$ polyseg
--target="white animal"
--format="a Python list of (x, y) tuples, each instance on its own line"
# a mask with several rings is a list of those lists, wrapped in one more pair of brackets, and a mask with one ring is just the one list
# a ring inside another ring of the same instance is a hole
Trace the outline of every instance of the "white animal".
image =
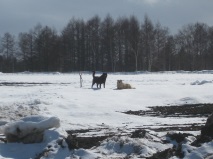
[(131, 85), (127, 83), (123, 83), (123, 81), (121, 80), (117, 80), (117, 89), (134, 89)]

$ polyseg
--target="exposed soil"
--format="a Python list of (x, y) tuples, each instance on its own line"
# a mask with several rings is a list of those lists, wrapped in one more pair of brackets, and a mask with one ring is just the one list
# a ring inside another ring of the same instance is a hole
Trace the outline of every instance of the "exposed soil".
[[(134, 111), (130, 110), (126, 112), (122, 112), (129, 115), (147, 116), (163, 117), (164, 118), (169, 117), (184, 118), (195, 117), (200, 118), (207, 117), (213, 113), (213, 104), (185, 104), (187, 105), (175, 106), (160, 106), (150, 107), (149, 106), (150, 110), (143, 111), (145, 110)], [(150, 129), (158, 132), (167, 131), (176, 131), (174, 130), (181, 131), (200, 131), (203, 126), (202, 124), (194, 123), (190, 124), (176, 124), (169, 125), (165, 124), (158, 128), (152, 128)]]
[(168, 124), (161, 125), (164, 127), (156, 128), (150, 128), (148, 129), (153, 130), (157, 132), (170, 131), (197, 131), (202, 130), (200, 129), (204, 126), (203, 125), (195, 123), (191, 124), (180, 124), (182, 125), (177, 124), (167, 125)]
[(158, 152), (151, 157), (146, 158), (148, 159), (168, 159), (174, 156), (181, 158), (185, 157), (184, 156), (183, 152), (181, 150), (181, 146), (181, 145), (177, 147), (179, 148), (170, 148), (160, 152)]
[(75, 149), (82, 148), (87, 149), (91, 148), (95, 146), (99, 146), (101, 141), (105, 140), (106, 138), (113, 137), (106, 134), (105, 134), (101, 136), (85, 136), (83, 137), (79, 135), (86, 133), (91, 132), (97, 131), (96, 132), (100, 131), (100, 129), (94, 130), (96, 129), (81, 129), (79, 130), (70, 130), (66, 132), (69, 134), (67, 138), (66, 139), (67, 144), (68, 142), (69, 149)]
[[(90, 149), (94, 147), (100, 146), (101, 142), (106, 139), (116, 136), (118, 137), (123, 136), (128, 136), (131, 138), (146, 138), (147, 134), (150, 135), (149, 131), (151, 130), (157, 132), (182, 131), (188, 131), (185, 133), (177, 133), (171, 134), (167, 133), (167, 139), (174, 140), (178, 143), (176, 147), (170, 148), (160, 152), (158, 152), (148, 159), (166, 159), (175, 156), (182, 158), (184, 157), (182, 150), (182, 144), (187, 136), (194, 136), (188, 132), (193, 131), (202, 131), (204, 124), (194, 123), (190, 124), (174, 124), (170, 125), (166, 124), (155, 127), (157, 125), (146, 125), (145, 127), (137, 128), (132, 128), (130, 133), (130, 130), (110, 131), (107, 127), (95, 128), (91, 129), (69, 130), (67, 132), (69, 135), (65, 140), (68, 145), (70, 150), (82, 148), (86, 149)], [(186, 104), (188, 105), (176, 106), (162, 106), (150, 107), (149, 106), (150, 110), (142, 111), (144, 110), (121, 112), (130, 115), (137, 115), (142, 117), (145, 116), (154, 116), (166, 118), (168, 117), (183, 118), (193, 117), (200, 118), (206, 117), (213, 113), (213, 104), (190, 104), (192, 105)], [(11, 114), (10, 113), (11, 117), (17, 115), (21, 117), (26, 115), (22, 114), (20, 116), (20, 111), (23, 110), (23, 112), (31, 112), (31, 114), (37, 114), (39, 110), (36, 109), (36, 107), (30, 107), (30, 109), (25, 108), (20, 106), (14, 113), (15, 114)], [(196, 136), (196, 139), (191, 145), (199, 147), (202, 143), (212, 141), (212, 137), (207, 136), (203, 136), (199, 135), (201, 136)], [(49, 149), (45, 150), (39, 154), (38, 154), (37, 158), (47, 155), (51, 150), (52, 152), (51, 146)], [(0, 107), (3, 112), (10, 108), (5, 107)], [(5, 143), (5, 138), (0, 136), (0, 140)], [(29, 85), (42, 84), (40, 83), (26, 83)], [(162, 143), (167, 143), (171, 141), (167, 140), (162, 140)], [(50, 83), (41, 83), (48, 85)], [(25, 83), (18, 83), (19, 84), (27, 84)], [(103, 133), (100, 134), (99, 132), (105, 132)], [(4, 115), (0, 113), (0, 116)], [(17, 82), (16, 84), (13, 84), (17, 86)], [(61, 144), (61, 145), (63, 149), (63, 145)]]
[(122, 113), (133, 115), (146, 116), (151, 116), (168, 117), (185, 117), (183, 118), (192, 117), (208, 117), (213, 111), (213, 104), (185, 104), (187, 105), (175, 106), (160, 106), (150, 107), (149, 106), (150, 110), (143, 111), (145, 110), (133, 111), (130, 110)]
[(69, 149), (76, 149), (80, 148), (89, 149), (95, 146), (99, 146), (101, 141), (105, 140), (105, 139), (109, 137), (107, 136), (101, 136), (85, 137), (78, 137), (73, 135), (69, 135), (66, 139), (66, 141), (69, 147)]
[(41, 85), (39, 86), (48, 85), (56, 85), (57, 84), (62, 85), (71, 84), (69, 83), (54, 83), (42, 82), (38, 83), (34, 82), (0, 82), (0, 86), (37, 86)]
[[(201, 118), (199, 117), (206, 117), (210, 115), (213, 111), (213, 104), (190, 104), (192, 105), (186, 104), (188, 105), (176, 106), (164, 106), (148, 107), (151, 109), (146, 111), (141, 110), (137, 111), (133, 111), (129, 110), (129, 111), (123, 113), (130, 115), (148, 116), (171, 117), (178, 117), (182, 118), (195, 117)], [(91, 148), (94, 146), (99, 146), (101, 141), (102, 141), (107, 138), (114, 136), (118, 136), (121, 134), (115, 134), (111, 135), (107, 134), (102, 136), (98, 136), (82, 137), (81, 135), (89, 132), (93, 132), (96, 130), (92, 129), (86, 129), (84, 130), (71, 130), (67, 131), (69, 135), (67, 139), (66, 140), (68, 144), (70, 149), (79, 148)], [(128, 134), (131, 138), (143, 138), (145, 135), (147, 131), (152, 130), (157, 132), (172, 131), (200, 131), (203, 126), (203, 125), (195, 123), (191, 124), (184, 124), (178, 125), (180, 124), (173, 125), (175, 124), (169, 125), (162, 125), (162, 127), (156, 128), (150, 128), (152, 125), (145, 127), (136, 129)], [(157, 153), (157, 154), (150, 158), (165, 158), (165, 155), (174, 155), (174, 153), (178, 156), (182, 156), (182, 154), (177, 150), (179, 149), (169, 149), (162, 152)], [(177, 142), (180, 142), (187, 136), (191, 134), (187, 134), (183, 133), (181, 136), (181, 134), (177, 134), (173, 136), (167, 136), (173, 139), (177, 140)], [(100, 131), (97, 128), (97, 132)]]

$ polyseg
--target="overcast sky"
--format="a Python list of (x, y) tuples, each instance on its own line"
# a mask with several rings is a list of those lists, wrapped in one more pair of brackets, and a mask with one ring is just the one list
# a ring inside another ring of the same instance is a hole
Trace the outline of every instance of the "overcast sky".
[(155, 23), (158, 21), (164, 26), (168, 27), (172, 33), (176, 33), (182, 26), (190, 23), (201, 22), (208, 24), (209, 26), (213, 26), (213, 0), (0, 0), (0, 36), (3, 36), (7, 32), (16, 35), (21, 32), (27, 32), (34, 27), (39, 23), (43, 26), (47, 25), (47, 26), (55, 28), (59, 32), (68, 24), (69, 20), (73, 17), (78, 18), (82, 18), (86, 21), (96, 15), (99, 15), (103, 20), (108, 13), (116, 20), (118, 17), (134, 15), (137, 17), (140, 22), (143, 22), (144, 16), (146, 13), (150, 19)]

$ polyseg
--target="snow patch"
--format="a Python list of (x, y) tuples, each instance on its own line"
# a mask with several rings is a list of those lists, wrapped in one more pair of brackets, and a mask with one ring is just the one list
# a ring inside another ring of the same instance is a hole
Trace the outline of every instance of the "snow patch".
[(155, 153), (159, 151), (162, 151), (173, 146), (170, 144), (162, 144), (159, 142), (153, 142), (149, 140), (145, 139), (133, 139), (128, 137), (122, 136), (124, 137), (112, 137), (111, 139), (107, 139), (102, 143), (100, 147), (98, 147), (98, 149), (101, 153), (111, 156), (109, 155), (118, 154), (123, 154), (124, 156), (131, 155), (138, 155), (141, 157), (149, 157)]
[[(10, 123), (8, 123), (2, 127), (0, 129), (2, 133), (6, 136), (11, 134), (19, 137), (20, 138), (21, 138), (27, 135), (27, 134), (31, 134), (33, 132), (41, 132), (54, 127), (58, 128), (60, 126), (60, 122), (59, 118), (55, 117), (51, 117), (46, 119), (41, 117), (42, 116), (32, 116), (34, 117), (29, 117), (25, 118), (22, 120)], [(43, 119), (45, 120), (42, 120)], [(35, 122), (36, 121), (38, 122)]]
[(210, 143), (205, 143), (200, 147), (194, 147), (189, 145), (183, 144), (182, 146), (182, 150), (185, 154), (185, 157), (183, 158), (199, 159), (204, 157), (204, 158), (209, 156), (213, 154), (213, 142), (208, 142)]
[(70, 158), (77, 159), (92, 159), (101, 158), (101, 156), (94, 153), (88, 150), (82, 149), (77, 149), (79, 150), (75, 150), (73, 151), (71, 156), (70, 157)]
[(210, 83), (213, 83), (213, 81), (209, 81), (205, 80), (200, 81), (196, 80), (196, 81), (191, 83), (191, 85), (202, 85)]

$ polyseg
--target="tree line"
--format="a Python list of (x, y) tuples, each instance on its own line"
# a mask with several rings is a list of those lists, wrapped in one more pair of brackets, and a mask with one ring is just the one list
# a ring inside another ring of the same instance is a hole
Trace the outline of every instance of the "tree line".
[(146, 14), (141, 22), (134, 16), (126, 17), (122, 17), (115, 20), (109, 15), (102, 19), (97, 15), (86, 21), (81, 19), (72, 18), (59, 34), (55, 29), (45, 26), (39, 24), (29, 31), (21, 33), (16, 37), (7, 32), (0, 37), (0, 72), (18, 72), (22, 71), (43, 72), (57, 71), (62, 72), (101, 70), (99, 71), (116, 72), (139, 71), (163, 71), (186, 70), (190, 71), (199, 70), (213, 70), (213, 28), (203, 23), (188, 24), (184, 26), (174, 35), (170, 34), (168, 27), (162, 26), (159, 22), (154, 24)]

